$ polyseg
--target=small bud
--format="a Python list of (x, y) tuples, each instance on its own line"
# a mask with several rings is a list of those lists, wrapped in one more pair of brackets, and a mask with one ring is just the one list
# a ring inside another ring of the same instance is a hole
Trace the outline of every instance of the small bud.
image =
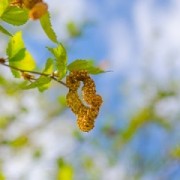
[(21, 74), (25, 81), (26, 80), (33, 80), (35, 78), (34, 75), (29, 74), (24, 72), (21, 73), (23, 74)]
[(0, 58), (0, 63), (4, 64), (6, 61), (4, 58)]
[(53, 77), (59, 77), (59, 74), (57, 70), (55, 71), (50, 75)]

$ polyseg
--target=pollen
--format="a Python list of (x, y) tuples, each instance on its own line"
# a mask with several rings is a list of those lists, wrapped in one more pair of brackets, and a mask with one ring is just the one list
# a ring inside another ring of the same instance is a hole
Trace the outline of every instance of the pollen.
[[(87, 71), (83, 70), (79, 71), (72, 71), (66, 78), (66, 83), (69, 89), (69, 91), (66, 97), (67, 103), (68, 106), (77, 117), (77, 124), (80, 130), (84, 132), (88, 132), (94, 128), (95, 120), (97, 117), (99, 113), (100, 107), (101, 106), (103, 102), (102, 97), (98, 94), (96, 94), (96, 86), (94, 81), (89, 75)], [(78, 94), (78, 90), (80, 86), (80, 82), (83, 82), (83, 86), (81, 90), (84, 102), (85, 101), (87, 105), (87, 106), (82, 102)]]

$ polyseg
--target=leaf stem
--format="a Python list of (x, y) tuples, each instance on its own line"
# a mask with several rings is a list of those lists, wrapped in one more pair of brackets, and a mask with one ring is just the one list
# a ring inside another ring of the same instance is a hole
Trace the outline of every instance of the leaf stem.
[(59, 80), (51, 74), (48, 74), (35, 71), (25, 70), (18, 68), (8, 64), (2, 63), (0, 62), (1, 65), (5, 66), (18, 71), (20, 72), (24, 72), (34, 74), (43, 76), (48, 77), (49, 77), (55, 81), (61, 84), (66, 87), (67, 87), (66, 83), (62, 82), (64, 81)]

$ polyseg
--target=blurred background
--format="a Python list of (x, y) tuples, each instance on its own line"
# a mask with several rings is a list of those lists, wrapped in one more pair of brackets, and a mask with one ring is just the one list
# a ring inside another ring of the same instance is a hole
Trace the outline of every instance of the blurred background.
[[(109, 0), (99, 1), (93, 0), (89, 1), (85, 0), (46, 0), (49, 6), (53, 26), (58, 36), (58, 40), (66, 46), (68, 53), (68, 61), (71, 62), (76, 59), (93, 59), (97, 65), (110, 72), (104, 73), (93, 77), (96, 83), (98, 93), (103, 96), (104, 102), (93, 130), (88, 133), (81, 132), (76, 125), (76, 116), (66, 107), (65, 96), (68, 90), (55, 82), (52, 88), (42, 94), (35, 90), (22, 91), (19, 87), (20, 82), (13, 78), (9, 70), (0, 66), (0, 180), (48, 180), (52, 179), (61, 180), (180, 180), (180, 174), (180, 0)], [(27, 47), (38, 63), (39, 67), (43, 67), (46, 60), (50, 55), (45, 46), (55, 46), (47, 38), (37, 21), (32, 21), (23, 26), (25, 43)], [(5, 56), (5, 51), (8, 40), (0, 33), (0, 51), (1, 57)], [(13, 27), (12, 31), (19, 30)]]

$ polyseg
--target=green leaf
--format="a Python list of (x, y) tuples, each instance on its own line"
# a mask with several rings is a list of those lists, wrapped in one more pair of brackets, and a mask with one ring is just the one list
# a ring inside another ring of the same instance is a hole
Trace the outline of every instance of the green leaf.
[(24, 48), (24, 42), (22, 38), (22, 32), (18, 32), (11, 38), (10, 38), (7, 49), (6, 48), (6, 52), (9, 58), (11, 58), (15, 56), (20, 50)]
[(0, 85), (1, 85), (5, 86), (7, 83), (6, 79), (2, 76), (0, 76)]
[(0, 171), (0, 180), (6, 180), (6, 178), (3, 172)]
[(168, 131), (171, 131), (172, 129), (172, 125), (167, 119), (154, 115), (153, 117), (153, 121), (151, 122), (154, 122), (161, 127)]
[(60, 180), (73, 180), (74, 178), (74, 170), (72, 166), (72, 165), (69, 164), (65, 162), (64, 161), (63, 159), (61, 160), (62, 159), (58, 160), (58, 164), (59, 168), (57, 174), (57, 178), (55, 179)]
[(49, 58), (46, 63), (45, 67), (43, 71), (43, 73), (50, 74), (53, 72), (53, 59)]
[[(51, 78), (47, 76), (48, 77), (41, 75), (38, 79), (30, 84), (23, 87), (21, 88), (26, 89), (38, 88), (39, 91), (42, 92), (46, 90), (50, 87)], [(46, 63), (45, 67), (42, 73), (47, 74), (51, 74), (53, 71), (53, 60), (49, 58)]]
[(95, 67), (92, 60), (84, 60), (78, 59), (69, 64), (67, 68), (68, 68), (69, 71), (80, 70), (86, 70), (89, 72), (87, 73), (93, 74), (97, 74), (106, 72), (104, 71), (98, 67)]
[(26, 51), (26, 50), (27, 49), (23, 48), (19, 50), (11, 59), (12, 62), (21, 61), (22, 58), (24, 58)]
[(58, 42), (57, 39), (57, 37), (52, 27), (50, 19), (50, 15), (48, 12), (40, 18), (40, 22), (43, 29), (46, 34), (50, 40), (51, 40), (56, 43)]
[(73, 167), (69, 165), (65, 165), (67, 166), (64, 166), (60, 169), (59, 170), (57, 177), (58, 175), (57, 179), (59, 180), (63, 180), (61, 179), (66, 180), (73, 180), (74, 178), (73, 179), (74, 175)]
[(25, 9), (20, 8), (13, 6), (9, 6), (4, 12), (1, 17), (2, 20), (10, 24), (18, 26), (21, 25), (25, 24), (28, 20), (29, 19), (28, 15), (28, 11)]
[(0, 25), (0, 32), (1, 32), (6, 35), (11, 36), (13, 35), (3, 27)]
[(62, 95), (64, 96), (59, 96), (57, 100), (58, 100), (59, 104), (65, 107), (67, 103), (66, 102), (66, 96)]
[(51, 78), (50, 77), (40, 76), (37, 80), (28, 85), (24, 87), (21, 88), (28, 90), (27, 89), (39, 88), (37, 89), (41, 92), (42, 92), (48, 88), (49, 86), (50, 81), (51, 83)]
[(67, 54), (65, 49), (62, 44), (58, 44), (58, 46), (54, 48), (49, 48), (48, 46), (48, 50), (54, 55), (55, 59), (57, 72), (58, 78), (58, 80), (60, 80), (66, 75), (67, 67)]
[(124, 131), (125, 132), (122, 132), (123, 141), (125, 142), (129, 142), (131, 140), (138, 130), (138, 129), (142, 127), (145, 123), (150, 122), (151, 118), (153, 113), (151, 108), (148, 107), (143, 109), (139, 112), (133, 117), (132, 118), (128, 126)]
[[(23, 39), (22, 38), (22, 32), (18, 32), (11, 38), (10, 38), (7, 49), (6, 50), (7, 55), (9, 60), (9, 65), (10, 65), (17, 68), (24, 70), (32, 70), (36, 67), (35, 62), (29, 51), (26, 50)], [(20, 72), (13, 69), (11, 69), (12, 72), (14, 76), (18, 78), (21, 77), (21, 76)]]
[(70, 21), (67, 25), (67, 29), (71, 37), (76, 37), (81, 35), (81, 31), (80, 30), (74, 22)]
[(172, 158), (179, 160), (180, 160), (180, 145), (171, 150), (170, 154)]
[(0, 3), (0, 18), (1, 16), (4, 12), (8, 6), (9, 4), (9, 0), (1, 0)]
[(28, 137), (23, 135), (24, 136), (20, 136), (15, 139), (14, 140), (10, 142), (10, 145), (14, 148), (21, 148), (25, 146), (26, 146), (29, 141)]
[(5, 129), (8, 125), (9, 122), (7, 117), (3, 116), (1, 116), (0, 119), (0, 129)]
[(40, 159), (42, 157), (43, 153), (41, 148), (38, 148), (34, 150), (33, 154), (33, 158), (36, 159)]

